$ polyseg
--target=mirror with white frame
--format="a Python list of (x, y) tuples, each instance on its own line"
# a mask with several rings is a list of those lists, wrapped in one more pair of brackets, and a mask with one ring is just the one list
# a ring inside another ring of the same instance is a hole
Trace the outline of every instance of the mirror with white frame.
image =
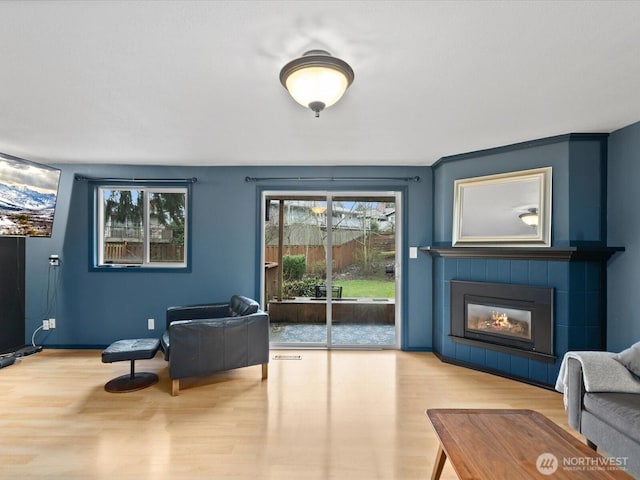
[(452, 245), (457, 246), (550, 246), (551, 234), (551, 167), (456, 180), (454, 184), (454, 204)]

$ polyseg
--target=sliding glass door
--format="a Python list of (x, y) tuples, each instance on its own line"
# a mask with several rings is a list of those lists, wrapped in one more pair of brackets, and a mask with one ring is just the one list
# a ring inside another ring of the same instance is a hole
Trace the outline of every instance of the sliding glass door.
[(327, 238), (327, 200), (323, 197), (307, 197), (271, 196), (266, 198), (267, 213), (264, 229), (265, 289), (266, 307), (270, 315), (271, 323), (271, 341), (275, 343), (294, 344), (326, 345), (328, 341), (326, 303), (315, 294), (320, 290), (326, 276)]
[(349, 346), (353, 345), (382, 346), (396, 344), (395, 312), (396, 308), (396, 204), (395, 197), (337, 195), (332, 197), (334, 220), (332, 231), (333, 249), (332, 269), (326, 273), (330, 276), (335, 298), (331, 305), (331, 339), (333, 345)]
[(264, 208), (263, 241), (263, 303), (270, 315), (271, 329), (271, 342), (274, 347), (398, 348), (399, 326), (396, 321), (399, 316), (399, 254), (399, 199), (398, 192), (371, 193), (329, 192), (298, 193), (286, 192), (265, 192), (262, 204)]

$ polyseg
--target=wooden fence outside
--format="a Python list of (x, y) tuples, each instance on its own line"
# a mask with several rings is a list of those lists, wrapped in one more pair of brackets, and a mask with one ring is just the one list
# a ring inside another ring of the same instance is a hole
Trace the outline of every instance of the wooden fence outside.
[[(318, 269), (314, 266), (321, 266), (321, 270), (325, 271), (325, 262), (326, 258), (324, 246), (289, 245), (284, 247), (284, 255), (305, 255), (306, 259), (307, 271), (313, 271)], [(356, 250), (362, 247), (356, 239), (340, 245), (335, 245), (332, 247), (333, 269), (338, 272), (353, 263)], [(273, 262), (278, 263), (278, 246), (265, 246), (265, 263)]]
[[(112, 243), (105, 243), (104, 250), (104, 259), (124, 263), (142, 259), (144, 254), (143, 243), (116, 242)], [(152, 261), (183, 261), (184, 257), (184, 250), (182, 245), (169, 244), (165, 243), (152, 243), (150, 246), (150, 257)]]

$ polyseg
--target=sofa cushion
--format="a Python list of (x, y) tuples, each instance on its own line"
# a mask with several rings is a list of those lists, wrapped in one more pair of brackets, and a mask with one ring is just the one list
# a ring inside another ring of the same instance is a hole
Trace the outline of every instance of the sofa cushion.
[(259, 304), (254, 300), (247, 297), (242, 296), (238, 295), (233, 295), (230, 300), (229, 307), (229, 312), (231, 316), (243, 316), (253, 314), (257, 312), (259, 308)]
[(595, 416), (637, 442), (640, 442), (640, 394), (620, 393), (587, 393), (584, 398), (584, 408)]
[(640, 342), (638, 342), (633, 345), (627, 349), (615, 355), (614, 358), (626, 367), (631, 372), (638, 377), (640, 377)]

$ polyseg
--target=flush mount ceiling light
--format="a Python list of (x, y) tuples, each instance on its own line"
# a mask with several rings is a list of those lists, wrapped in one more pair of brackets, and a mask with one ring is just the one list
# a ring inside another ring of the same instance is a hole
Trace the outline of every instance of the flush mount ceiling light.
[(322, 110), (335, 104), (343, 95), (354, 79), (354, 73), (351, 67), (343, 60), (333, 57), (329, 52), (322, 50), (311, 50), (304, 53), (301, 57), (291, 61), (284, 66), (280, 73), (280, 81), (296, 102), (314, 111), (317, 118)]
[(527, 212), (520, 214), (519, 217), (526, 225), (533, 227), (538, 227), (538, 212), (537, 208), (530, 208)]

